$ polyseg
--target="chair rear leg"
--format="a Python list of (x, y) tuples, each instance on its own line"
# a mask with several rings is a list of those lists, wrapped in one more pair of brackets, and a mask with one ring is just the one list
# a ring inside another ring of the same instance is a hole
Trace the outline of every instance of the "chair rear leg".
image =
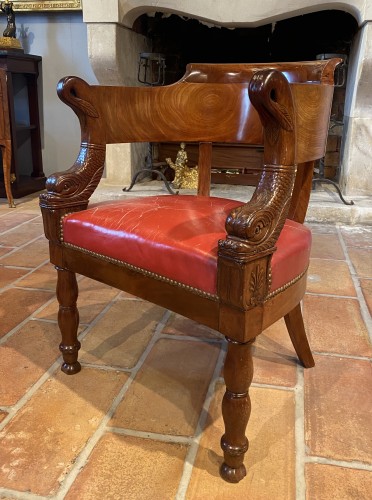
[(253, 343), (253, 339), (247, 343), (240, 343), (227, 338), (228, 344), (228, 349), (224, 367), (224, 377), (226, 385), (226, 390), (222, 404), (222, 412), (225, 425), (225, 433), (221, 439), (221, 447), (224, 453), (224, 462), (221, 466), (220, 470), (220, 474), (223, 479), (229, 482), (236, 483), (245, 477), (246, 473), (245, 467), (243, 463), (245, 453), (248, 449), (249, 444), (247, 439), (245, 433), (251, 410), (251, 406), (249, 394), (249, 389), (253, 375), (253, 364), (251, 348)]
[(300, 304), (299, 304), (284, 317), (285, 321), (291, 340), (299, 359), (305, 368), (312, 368), (315, 364), (311, 351), (307, 338), (304, 326), (301, 308)]
[(61, 367), (62, 371), (69, 375), (77, 373), (81, 370), (81, 365), (77, 360), (80, 347), (80, 343), (77, 339), (77, 333), (79, 322), (79, 315), (76, 303), (78, 296), (78, 288), (75, 273), (56, 266), (58, 275), (57, 282), (57, 298), (59, 303), (58, 322), (62, 337), (62, 341), (59, 348), (63, 356), (64, 361)]

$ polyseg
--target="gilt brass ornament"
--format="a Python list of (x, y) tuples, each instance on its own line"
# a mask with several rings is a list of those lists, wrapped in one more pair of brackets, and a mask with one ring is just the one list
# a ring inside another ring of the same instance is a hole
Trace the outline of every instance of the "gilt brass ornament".
[(170, 158), (166, 158), (167, 163), (175, 172), (175, 177), (173, 181), (174, 187), (178, 189), (197, 189), (198, 185), (198, 166), (192, 167), (192, 168), (187, 165), (188, 161), (186, 149), (185, 150), (186, 145), (183, 141), (180, 145), (180, 149), (177, 154), (175, 161), (174, 163)]
[(3, 2), (2, 0), (0, 3), (0, 10), (6, 14), (7, 18), (7, 25), (0, 40), (0, 50), (11, 50), (24, 51), (20, 42), (16, 37), (16, 33), (15, 14), (13, 8), (13, 2), (7, 1)]

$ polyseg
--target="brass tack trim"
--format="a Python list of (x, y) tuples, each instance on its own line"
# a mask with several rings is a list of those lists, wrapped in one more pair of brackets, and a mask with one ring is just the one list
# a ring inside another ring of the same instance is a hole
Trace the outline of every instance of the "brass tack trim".
[[(122, 266), (158, 280), (180, 287), (205, 298), (215, 301), (219, 301), (219, 297), (216, 295), (208, 293), (194, 287), (189, 286), (174, 280), (165, 277), (130, 264), (120, 260), (104, 256), (95, 252), (85, 249), (69, 243), (64, 242), (63, 237), (63, 219), (72, 213), (66, 213), (60, 220), (60, 241), (67, 247), (78, 250), (103, 260), (120, 265)], [(265, 299), (265, 302), (271, 299), (297, 282), (307, 273), (308, 269), (307, 267), (302, 273), (284, 285), (273, 291), (268, 294)], [(271, 268), (270, 266), (268, 279), (269, 283), (269, 287), (271, 286), (272, 276)]]
[(60, 218), (59, 231), (59, 238), (61, 243), (63, 243), (64, 242), (63, 237), (64, 237), (63, 232), (63, 224), (64, 218), (72, 214), (74, 212), (69, 212), (65, 214)]
[(108, 257), (86, 249), (77, 246), (70, 243), (64, 242), (64, 246), (72, 249), (77, 250), (100, 259), (126, 268), (137, 272), (155, 279), (159, 280), (186, 290), (196, 294), (196, 295), (215, 301), (219, 300), (218, 296), (208, 293), (196, 288), (171, 279), (144, 269), (125, 262), (114, 258)]
[(265, 300), (265, 302), (288, 288), (294, 284), (302, 278), (306, 273), (308, 269), (307, 267), (302, 273), (284, 285), (273, 291), (268, 294)]

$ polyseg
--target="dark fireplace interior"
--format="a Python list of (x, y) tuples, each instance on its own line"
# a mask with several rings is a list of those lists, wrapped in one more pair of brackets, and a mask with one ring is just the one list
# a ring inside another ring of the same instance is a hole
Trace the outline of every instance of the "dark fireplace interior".
[(158, 12), (152, 17), (144, 15), (137, 19), (134, 29), (152, 40), (152, 51), (165, 54), (166, 59), (166, 83), (173, 83), (183, 75), (187, 63), (192, 62), (226, 63), (295, 61), (315, 59), (318, 53), (334, 53), (349, 54), (351, 44), (358, 27), (354, 17), (343, 11), (333, 10), (313, 13), (299, 16), (254, 28), (239, 28), (209, 27), (194, 19), (172, 15), (166, 16)]
[[(329, 10), (299, 16), (253, 28), (236, 27), (232, 29), (207, 25), (194, 19), (171, 14), (164, 14), (159, 12), (152, 16), (145, 15), (139, 16), (132, 29), (152, 39), (152, 52), (165, 54), (165, 84), (174, 83), (182, 77), (188, 62), (228, 63), (297, 61), (306, 60), (315, 60), (320, 54), (339, 54), (345, 57), (345, 74), (347, 74), (347, 62), (353, 40), (358, 28), (357, 22), (353, 16), (343, 11)], [(342, 131), (343, 112), (346, 83), (335, 89), (331, 121), (331, 126), (326, 155), (322, 166), (324, 178), (338, 180)]]

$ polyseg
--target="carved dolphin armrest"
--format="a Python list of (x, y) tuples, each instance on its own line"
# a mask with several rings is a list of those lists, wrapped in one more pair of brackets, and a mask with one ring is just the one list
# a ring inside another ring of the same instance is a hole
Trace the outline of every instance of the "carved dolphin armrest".
[[(291, 200), (291, 196), (296, 175), (295, 154), (296, 128), (294, 106), (290, 85), (284, 76), (276, 70), (261, 70), (253, 76), (249, 86), (249, 96), (259, 114), (264, 130), (264, 162), (260, 180), (249, 202), (232, 210), (226, 220), (226, 239), (218, 241), (218, 293), (224, 305), (221, 317), (221, 331), (229, 332), (229, 338), (242, 343), (254, 338), (262, 328), (263, 304), (270, 290), (271, 280), (271, 258), (276, 249), (275, 244), (285, 223)], [(233, 329), (227, 312), (231, 309), (231, 316), (236, 316), (236, 309), (241, 310), (241, 319)], [(255, 309), (254, 328), (250, 319), (250, 312)], [(241, 291), (236, 295), (235, 290)]]

